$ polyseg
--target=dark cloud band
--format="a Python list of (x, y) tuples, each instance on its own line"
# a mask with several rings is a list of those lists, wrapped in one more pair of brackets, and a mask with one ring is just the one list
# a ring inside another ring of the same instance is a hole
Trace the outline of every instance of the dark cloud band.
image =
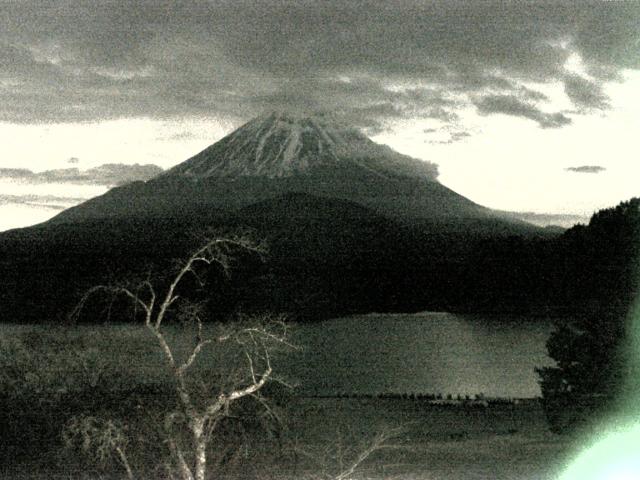
[(18, 169), (0, 168), (0, 179), (33, 183), (61, 183), (84, 184), (113, 186), (138, 180), (147, 180), (161, 173), (163, 169), (155, 165), (148, 164), (144, 165), (135, 164), (131, 165), (119, 164), (107, 164), (82, 171), (77, 168), (54, 169), (36, 173), (27, 169)]
[(600, 173), (606, 170), (606, 168), (601, 166), (591, 165), (582, 165), (584, 166), (569, 167), (564, 170), (577, 173), (588, 173), (595, 174)]
[(0, 206), (7, 205), (22, 205), (39, 208), (39, 209), (62, 210), (87, 199), (84, 198), (70, 197), (63, 197), (48, 195), (12, 195), (0, 194)]
[(488, 95), (477, 101), (476, 105), (479, 112), (484, 115), (496, 113), (525, 118), (535, 121), (543, 128), (551, 128), (560, 127), (571, 123), (571, 119), (560, 112), (552, 113), (543, 112), (530, 102), (526, 102), (514, 95)]
[[(116, 0), (102, 3), (61, 0), (57, 2), (25, 1), (0, 5), (0, 120), (13, 122), (82, 121), (110, 118), (147, 116), (161, 118), (205, 115), (240, 120), (268, 110), (333, 110), (361, 128), (380, 129), (389, 120), (419, 116), (455, 124), (459, 106), (479, 95), (484, 98), (477, 107), (485, 114), (502, 113), (530, 118), (543, 127), (559, 127), (570, 123), (561, 113), (543, 114), (538, 104), (546, 100), (540, 92), (531, 91), (523, 98), (523, 82), (564, 81), (566, 95), (579, 109), (606, 108), (607, 100), (600, 87), (622, 68), (640, 68), (639, 38), (640, 2), (598, 2), (592, 1), (518, 2), (447, 2), (297, 1), (135, 2)], [(580, 54), (590, 78), (568, 75), (563, 67), (571, 51)], [(506, 103), (507, 95), (516, 95), (527, 104)]]

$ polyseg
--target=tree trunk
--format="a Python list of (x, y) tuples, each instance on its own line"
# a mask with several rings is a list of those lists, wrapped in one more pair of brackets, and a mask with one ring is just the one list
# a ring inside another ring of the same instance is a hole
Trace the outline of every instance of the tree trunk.
[(193, 421), (192, 426), (193, 438), (195, 450), (195, 480), (205, 480), (206, 472), (206, 437), (204, 434), (204, 418), (198, 418)]

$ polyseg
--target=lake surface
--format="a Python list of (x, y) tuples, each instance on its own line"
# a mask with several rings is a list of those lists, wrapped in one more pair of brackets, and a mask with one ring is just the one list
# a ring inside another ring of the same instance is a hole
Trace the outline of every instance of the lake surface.
[(546, 352), (545, 343), (553, 327), (552, 319), (460, 315), (456, 314), (427, 312), (415, 314), (374, 314), (335, 319), (313, 324), (299, 326), (294, 335), (296, 343), (302, 347), (302, 351), (291, 354), (286, 370), (288, 375), (298, 381), (300, 391), (307, 394), (333, 395), (341, 393), (358, 394), (374, 394), (386, 392), (409, 393), (475, 394), (482, 393), (488, 396), (513, 397), (532, 397), (541, 395), (535, 367), (554, 365)]

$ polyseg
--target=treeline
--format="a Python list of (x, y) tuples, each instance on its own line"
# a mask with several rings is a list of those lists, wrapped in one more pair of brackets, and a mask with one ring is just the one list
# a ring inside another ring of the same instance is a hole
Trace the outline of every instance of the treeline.
[(480, 405), (484, 406), (495, 405), (516, 405), (525, 402), (534, 402), (538, 400), (534, 398), (525, 399), (510, 397), (490, 397), (483, 394), (453, 394), (414, 392), (389, 392), (367, 393), (345, 392), (336, 392), (338, 393), (327, 395), (316, 395), (311, 397), (316, 398), (332, 398), (355, 399), (376, 399), (409, 400), (418, 401), (444, 405)]
[[(182, 292), (206, 303), (210, 314), (220, 318), (237, 311), (282, 311), (300, 322), (364, 312), (407, 312), (424, 310), (572, 315), (599, 310), (624, 311), (638, 286), (636, 268), (638, 257), (637, 198), (595, 214), (588, 226), (577, 226), (560, 235), (511, 231), (498, 232), (458, 220), (447, 223), (422, 225), (402, 224), (350, 203), (300, 195), (292, 196), (232, 214), (204, 211), (194, 218), (94, 221), (75, 224), (48, 225), (6, 233), (0, 237), (0, 275), (4, 282), (0, 294), (0, 318), (4, 321), (37, 322), (64, 319), (86, 289), (97, 284), (134, 284), (147, 278), (166, 279), (178, 260), (202, 243), (202, 233), (210, 229), (220, 232), (250, 228), (257, 238), (266, 240), (269, 252), (264, 260), (248, 255), (235, 261), (233, 275), (227, 279), (215, 267), (203, 273), (207, 286), (203, 289), (195, 279)], [(105, 299), (86, 314), (84, 320), (104, 321), (109, 313), (112, 320), (133, 318), (129, 307)]]
[(554, 236), (540, 234), (488, 233), (470, 227), (462, 233), (455, 225), (406, 226), (372, 217), (354, 216), (350, 218), (338, 216), (310, 220), (293, 215), (277, 221), (256, 221), (251, 226), (264, 233), (271, 243), (271, 253), (266, 263), (257, 266), (240, 286), (246, 306), (291, 312), (302, 320), (342, 315), (350, 313), (395, 311), (406, 312), (426, 310), (467, 312), (514, 313), (555, 316), (583, 315), (598, 310), (625, 312), (638, 288), (637, 264), (639, 240), (637, 222), (638, 198), (613, 208), (601, 211), (585, 226), (580, 225)]
[[(566, 432), (582, 426), (623, 403), (624, 399), (638, 398), (640, 367), (637, 361), (637, 345), (633, 343), (637, 319), (632, 309), (639, 291), (640, 257), (640, 199), (632, 199), (613, 208), (600, 211), (593, 216), (588, 226), (574, 227), (563, 235), (561, 244), (565, 270), (572, 275), (561, 287), (567, 303), (576, 306), (576, 313), (553, 333), (547, 343), (548, 354), (556, 361), (556, 366), (539, 369), (544, 407), (552, 429), (558, 432)], [(630, 405), (631, 413), (638, 415), (634, 405)]]
[(436, 394), (432, 393), (414, 392), (389, 392), (367, 393), (345, 392), (338, 392), (330, 395), (316, 395), (315, 398), (343, 398), (356, 399), (360, 398), (369, 399), (392, 399), (415, 400), (433, 401), (438, 400), (479, 400), (484, 399), (484, 395), (462, 395), (444, 394), (440, 393)]

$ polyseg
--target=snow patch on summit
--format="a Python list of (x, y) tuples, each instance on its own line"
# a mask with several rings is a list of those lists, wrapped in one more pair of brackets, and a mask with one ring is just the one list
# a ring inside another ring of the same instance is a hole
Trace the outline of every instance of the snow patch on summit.
[(384, 176), (395, 173), (424, 176), (434, 180), (438, 174), (435, 165), (402, 155), (382, 145), (378, 145), (356, 130), (334, 125), (321, 118), (272, 113), (252, 120), (227, 136), (190, 159), (168, 171), (167, 175), (180, 175), (194, 179), (213, 177), (226, 177), (253, 176), (273, 178), (302, 174), (319, 167), (336, 167), (342, 164), (349, 163)]

